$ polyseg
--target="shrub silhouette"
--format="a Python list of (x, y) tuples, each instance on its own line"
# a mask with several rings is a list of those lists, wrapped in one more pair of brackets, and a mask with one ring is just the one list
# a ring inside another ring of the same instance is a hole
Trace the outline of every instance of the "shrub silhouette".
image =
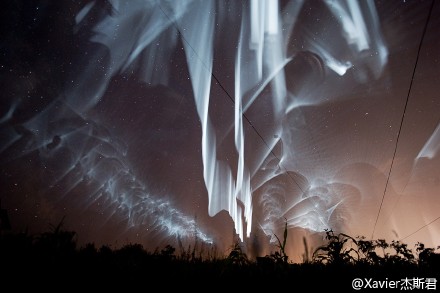
[(434, 248), (426, 248), (424, 244), (419, 242), (416, 245), (416, 251), (418, 254), (418, 258), (414, 255), (412, 250), (408, 248), (407, 244), (400, 241), (394, 240), (389, 244), (384, 239), (372, 240), (366, 240), (364, 236), (358, 236), (356, 241), (353, 237), (343, 233), (336, 234), (331, 230), (325, 230), (328, 243), (319, 247), (313, 252), (313, 263), (332, 264), (363, 264), (373, 266), (390, 266), (397, 265), (404, 266), (413, 265), (426, 266), (431, 265), (437, 261), (432, 260), (437, 257), (440, 259), (440, 255), (436, 253)]
[(287, 223), (287, 219), (285, 219), (285, 224), (283, 236), (283, 240), (282, 242), (276, 234), (274, 234), (278, 242), (277, 248), (278, 247), (279, 249), (280, 250), (270, 255), (275, 261), (277, 263), (287, 263), (288, 261), (288, 257), (285, 251), (286, 243), (288, 234)]
[(227, 258), (227, 263), (230, 264), (234, 265), (243, 266), (248, 265), (250, 262), (246, 254), (242, 249), (240, 243), (237, 241), (232, 248)]
[(352, 237), (346, 234), (342, 233), (335, 235), (333, 230), (326, 230), (326, 239), (329, 240), (327, 244), (319, 247), (315, 250), (312, 257), (312, 261), (316, 263), (333, 264), (339, 265), (340, 264), (351, 264), (356, 263), (359, 258), (359, 255), (356, 249), (352, 247), (352, 243), (357, 247), (357, 241)]
[[(169, 244), (151, 253), (140, 244), (134, 243), (127, 244), (118, 249), (114, 249), (106, 245), (97, 248), (94, 243), (88, 243), (77, 249), (76, 233), (62, 228), (63, 220), (48, 232), (34, 236), (24, 233), (0, 235), (0, 252), (2, 268), (6, 268), (5, 280), (11, 277), (29, 278), (35, 281), (49, 278), (78, 285), (87, 283), (104, 284), (111, 288), (116, 284), (124, 285), (138, 282), (144, 280), (150, 283), (165, 278), (171, 280), (178, 279), (182, 281), (175, 284), (187, 284), (190, 279), (201, 279), (226, 285), (233, 280), (246, 280), (246, 284), (260, 284), (269, 283), (272, 288), (276, 283), (283, 284), (287, 282), (304, 281), (316, 288), (329, 289), (329, 283), (342, 278), (347, 280), (346, 284), (350, 285), (350, 278), (368, 276), (379, 276), (400, 278), (405, 276), (436, 277), (440, 269), (440, 254), (436, 253), (436, 249), (427, 247), (422, 243), (417, 243), (414, 252), (406, 244), (399, 241), (388, 243), (384, 239), (368, 240), (359, 236), (355, 238), (343, 233), (336, 234), (333, 230), (325, 230), (326, 243), (314, 250), (310, 263), (305, 258), (303, 263), (290, 263), (285, 251), (287, 243), (287, 223), (284, 230), (283, 239), (277, 237), (278, 243), (276, 253), (250, 260), (243, 250), (242, 243), (237, 241), (223, 257), (212, 257), (202, 258), (199, 252), (193, 254), (194, 248), (184, 257), (175, 257), (176, 249)], [(321, 282), (312, 282), (319, 276)]]
[(35, 239), (34, 247), (39, 253), (45, 257), (51, 257), (54, 259), (61, 257), (67, 257), (75, 255), (77, 242), (76, 237), (77, 236), (76, 232), (63, 229), (64, 217), (56, 227), (51, 225), (52, 231), (42, 233), (40, 236)]
[[(423, 268), (433, 269), (435, 271), (440, 271), (440, 255), (439, 253), (435, 253), (435, 249), (426, 247), (423, 243), (417, 242), (416, 245), (416, 251), (418, 254), (418, 265)], [(440, 246), (438, 246), (437, 249), (440, 249)]]
[(362, 237), (358, 237), (357, 244), (358, 248), (359, 262), (371, 265), (381, 265), (385, 264), (385, 257), (378, 256), (377, 249), (381, 248), (384, 255), (385, 255), (384, 248), (385, 250), (388, 246), (385, 240), (365, 240), (365, 236), (360, 236)]

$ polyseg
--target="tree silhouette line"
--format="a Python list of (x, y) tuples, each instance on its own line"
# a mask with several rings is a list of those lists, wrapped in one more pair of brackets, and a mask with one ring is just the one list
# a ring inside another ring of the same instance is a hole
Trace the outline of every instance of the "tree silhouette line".
[(306, 259), (301, 263), (291, 263), (286, 253), (287, 225), (282, 239), (275, 235), (278, 242), (278, 250), (268, 255), (258, 257), (254, 260), (247, 257), (239, 242), (234, 243), (226, 254), (220, 256), (214, 249), (196, 252), (202, 246), (194, 244), (193, 248), (184, 249), (180, 243), (180, 253), (171, 245), (151, 251), (144, 249), (143, 245), (136, 243), (129, 243), (116, 250), (107, 245), (96, 247), (94, 243), (88, 243), (78, 248), (76, 232), (64, 229), (62, 221), (48, 231), (37, 235), (31, 235), (25, 232), (17, 233), (2, 233), (0, 239), (0, 259), (4, 280), (25, 279), (34, 284), (52, 280), (75, 286), (91, 284), (113, 288), (141, 282), (156, 283), (165, 278), (170, 281), (169, 285), (182, 285), (198, 287), (200, 280), (214, 282), (221, 288), (238, 279), (243, 286), (269, 286), (273, 288), (290, 283), (300, 282), (310, 284), (310, 289), (328, 289), (338, 283), (342, 291), (351, 289), (350, 280), (357, 277), (393, 278), (418, 277), (435, 278), (440, 279), (440, 255), (437, 251), (440, 247), (435, 248), (427, 247), (422, 243), (417, 243), (414, 251), (400, 241), (387, 242), (383, 239), (367, 240), (363, 237), (352, 237), (347, 234), (326, 230), (326, 243), (314, 250), (311, 259)]

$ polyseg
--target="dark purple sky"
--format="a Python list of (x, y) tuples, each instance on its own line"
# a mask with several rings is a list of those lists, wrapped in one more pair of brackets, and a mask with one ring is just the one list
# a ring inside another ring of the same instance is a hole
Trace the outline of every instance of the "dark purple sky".
[(244, 1), (79, 1), (60, 4), (47, 1), (17, 1), (1, 4), (0, 78), (2, 93), (0, 112), (0, 179), (2, 208), (7, 208), (14, 230), (45, 231), (65, 217), (65, 227), (77, 231), (80, 243), (92, 242), (117, 246), (136, 241), (151, 249), (170, 243), (193, 244), (195, 235), (206, 245), (214, 244), (225, 252), (236, 237), (240, 237), (251, 255), (264, 255), (274, 248), (274, 234), (281, 235), (286, 218), (289, 228), (289, 251), (292, 259), (301, 260), (303, 234), (315, 248), (327, 228), (357, 236), (402, 240), (411, 244), (420, 241), (429, 246), (440, 245), (440, 188), (440, 62), (440, 5), (427, 0), (359, 1)]

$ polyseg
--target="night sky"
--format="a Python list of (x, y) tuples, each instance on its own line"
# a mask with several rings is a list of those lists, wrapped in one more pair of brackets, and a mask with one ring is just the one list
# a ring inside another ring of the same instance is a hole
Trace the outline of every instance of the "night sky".
[(402, 240), (411, 246), (418, 241), (433, 247), (440, 244), (440, 4), (429, 0), (357, 1), (183, 1), (109, 0), (105, 1), (2, 1), (1, 8), (0, 84), (0, 165), (1, 207), (8, 210), (13, 231), (43, 232), (64, 219), (64, 227), (78, 232), (78, 243), (108, 244), (115, 248), (134, 241), (149, 249), (167, 245), (198, 243), (225, 251), (239, 238), (250, 256), (264, 255), (273, 250), (287, 220), (289, 231), (287, 252), (292, 260), (301, 260), (304, 236), (312, 248), (323, 240), (325, 228), (371, 239)]

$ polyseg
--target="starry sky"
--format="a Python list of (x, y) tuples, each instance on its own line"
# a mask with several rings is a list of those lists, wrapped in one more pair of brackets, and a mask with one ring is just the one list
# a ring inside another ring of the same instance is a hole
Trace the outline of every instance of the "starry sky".
[(311, 248), (319, 245), (326, 229), (372, 239), (401, 240), (412, 245), (418, 241), (432, 247), (440, 245), (440, 31), (440, 4), (429, 0), (355, 1), (166, 1), (126, 0), (53, 2), (55, 1), (4, 1), (1, 5), (0, 81), (1, 85), (0, 122), (0, 165), (1, 207), (8, 210), (13, 230), (36, 232), (46, 231), (64, 219), (64, 226), (77, 232), (79, 243), (111, 244), (114, 248), (134, 241), (151, 250), (170, 243), (176, 246), (196, 243), (226, 251), (238, 238), (250, 256), (269, 254), (287, 222), (289, 234), (287, 252), (293, 260), (301, 260), (304, 236)]

